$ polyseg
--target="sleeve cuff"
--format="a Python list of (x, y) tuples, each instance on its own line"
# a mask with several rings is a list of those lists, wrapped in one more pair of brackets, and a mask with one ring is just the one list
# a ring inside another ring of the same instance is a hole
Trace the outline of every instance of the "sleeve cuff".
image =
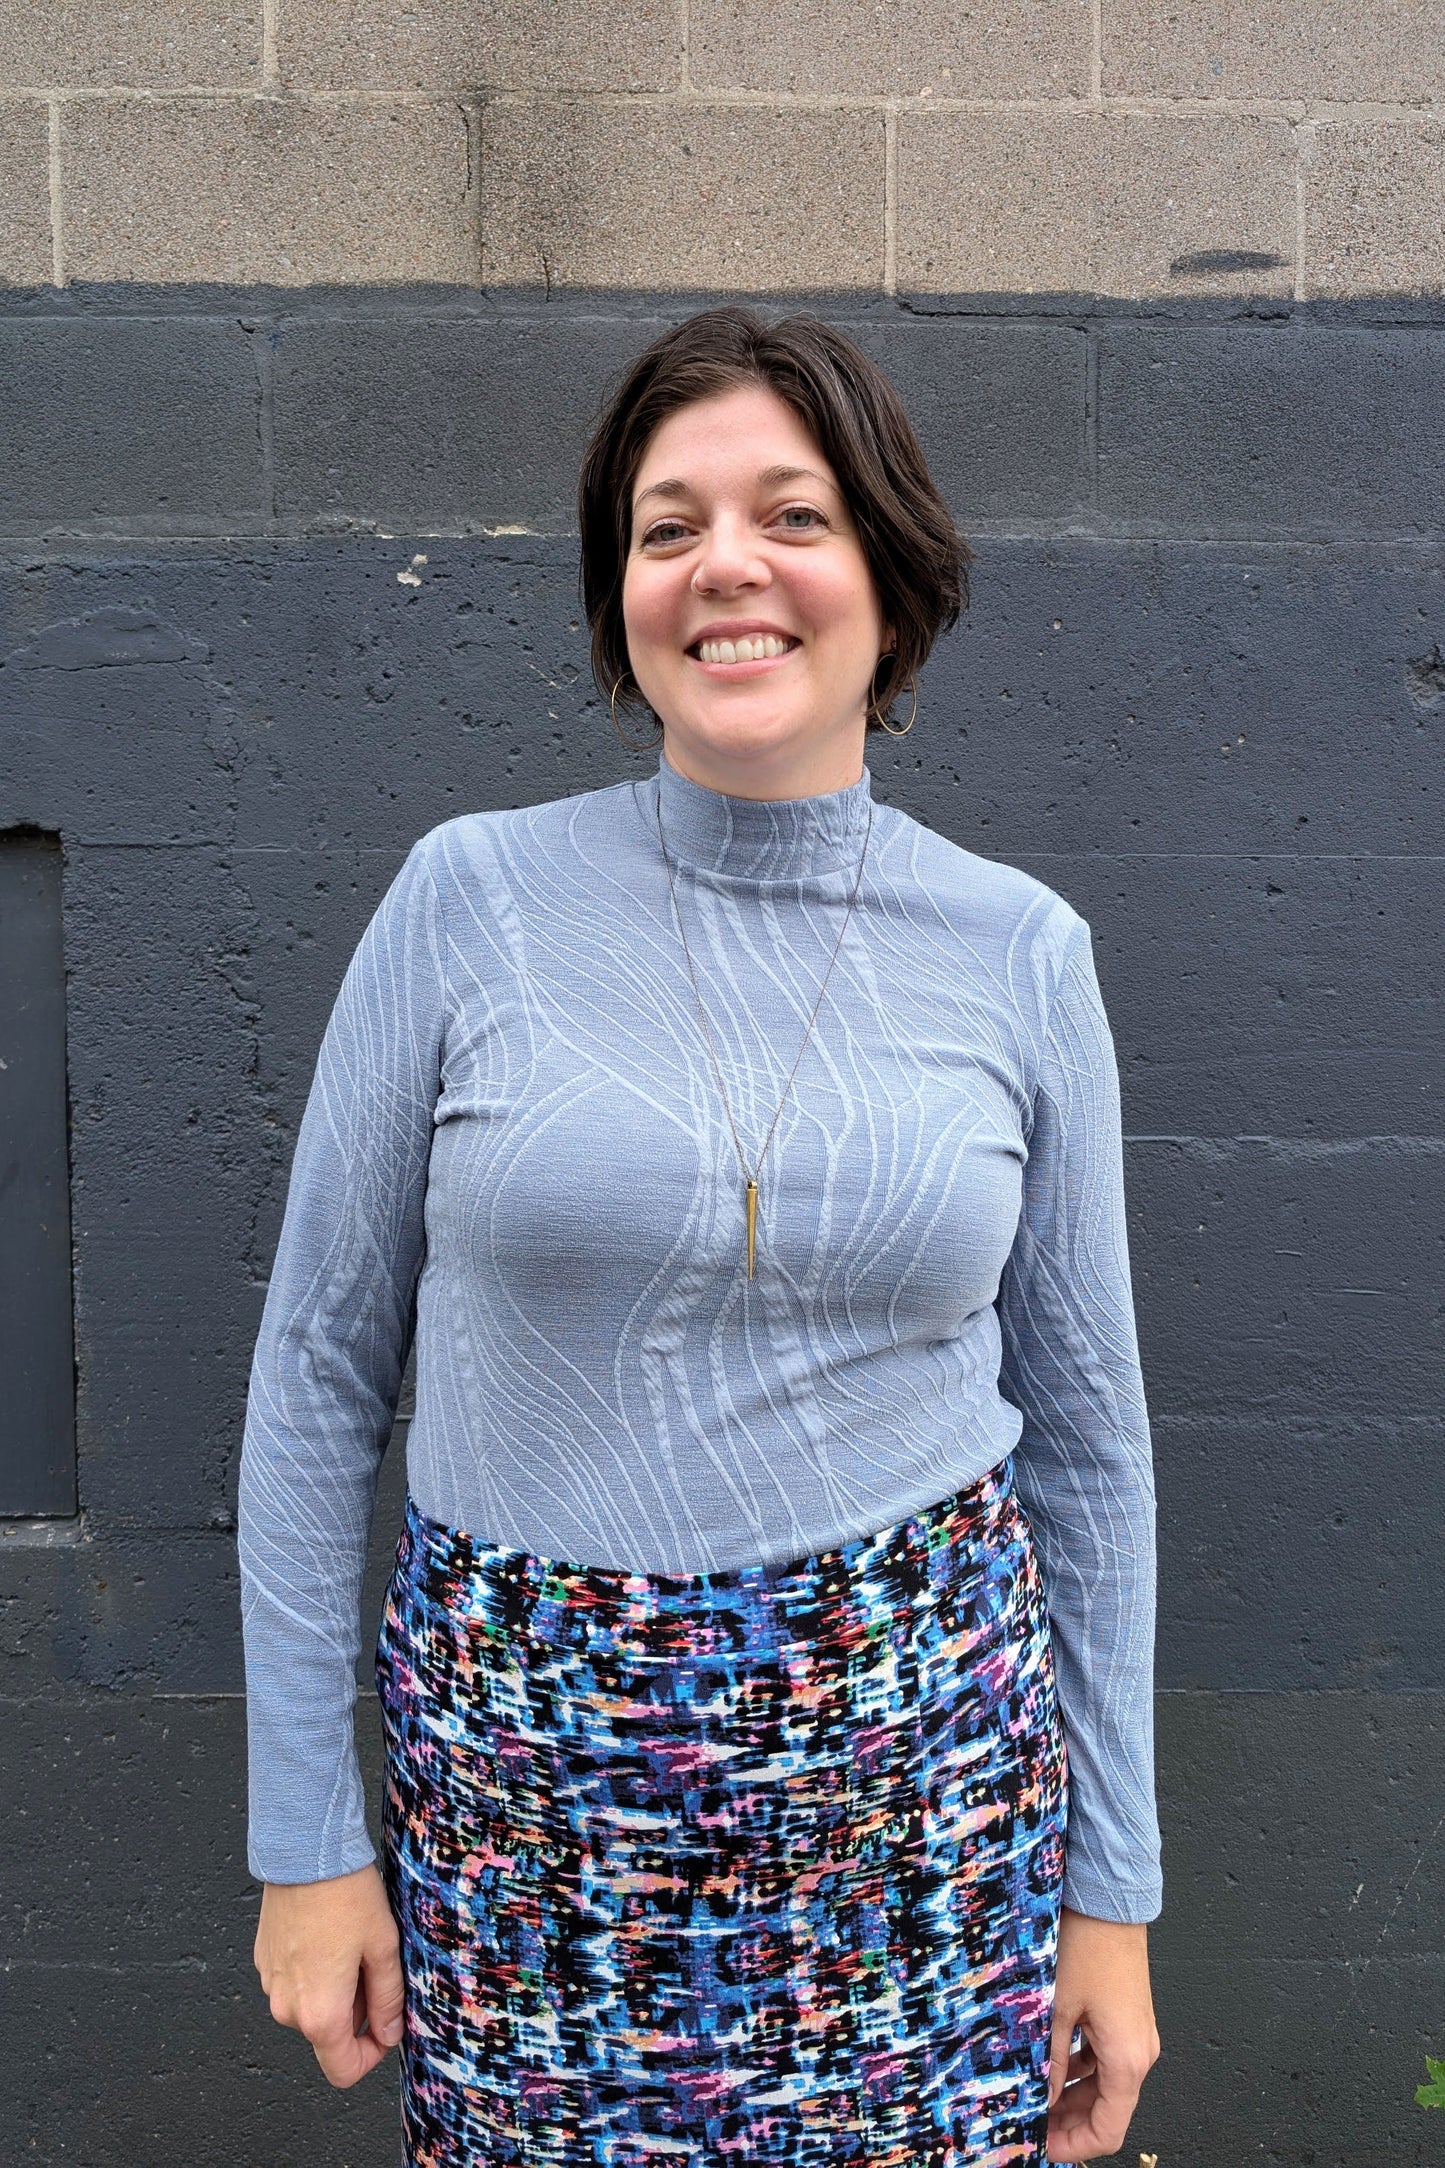
[(1066, 1863), (1061, 1902), (1080, 1915), (1128, 1924), (1147, 1924), (1158, 1918), (1162, 1910), (1162, 1881), (1160, 1877), (1134, 1883), (1106, 1882), (1085, 1866), (1075, 1867)]
[(268, 1857), (255, 1846), (248, 1847), (248, 1870), (255, 1881), (265, 1884), (295, 1885), (339, 1878), (372, 1863), (378, 1855), (368, 1840), (360, 1848), (354, 1845), (342, 1849), (338, 1863), (317, 1871), (315, 1866), (298, 1865), (294, 1857), (279, 1855)]

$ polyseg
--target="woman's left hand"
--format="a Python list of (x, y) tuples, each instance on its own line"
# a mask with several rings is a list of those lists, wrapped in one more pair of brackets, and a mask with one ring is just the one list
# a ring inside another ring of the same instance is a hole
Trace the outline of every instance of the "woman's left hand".
[[(1149, 1979), (1146, 1926), (1088, 1917), (1065, 1907), (1061, 1910), (1055, 1987), (1046, 2160), (1077, 2164), (1116, 2152), (1124, 2142), (1144, 2078), (1160, 2054)], [(1076, 2026), (1083, 2032), (1082, 2046), (1071, 2055), (1071, 2039)]]

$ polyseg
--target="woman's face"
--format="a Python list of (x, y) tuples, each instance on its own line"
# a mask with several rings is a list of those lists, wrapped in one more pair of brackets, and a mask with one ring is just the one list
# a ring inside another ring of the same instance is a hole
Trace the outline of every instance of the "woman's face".
[(839, 774), (846, 783), (860, 774), (866, 703), (886, 632), (873, 579), (858, 534), (831, 467), (801, 420), (769, 387), (750, 385), (692, 403), (661, 422), (645, 450), (633, 486), (631, 541), (624, 574), (623, 610), (630, 662), (641, 690), (666, 727), (667, 754), (672, 764), (707, 781), (726, 774), (722, 787), (735, 788), (745, 775), (776, 785), (804, 772)]

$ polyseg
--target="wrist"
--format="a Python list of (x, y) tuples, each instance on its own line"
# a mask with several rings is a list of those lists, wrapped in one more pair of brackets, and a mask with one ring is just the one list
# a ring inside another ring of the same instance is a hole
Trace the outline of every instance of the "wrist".
[(1111, 1937), (1147, 1942), (1148, 1922), (1126, 1922), (1083, 1913), (1068, 1905), (1061, 1905), (1061, 1927), (1066, 1923), (1076, 1923), (1079, 1928)]

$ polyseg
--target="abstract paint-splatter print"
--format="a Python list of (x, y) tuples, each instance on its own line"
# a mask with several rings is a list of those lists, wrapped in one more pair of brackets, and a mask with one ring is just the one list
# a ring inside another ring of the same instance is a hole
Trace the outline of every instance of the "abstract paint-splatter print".
[(1019, 2168), (1044, 2161), (1049, 2043), (1069, 1785), (1047, 1618), (1027, 1519), (1007, 1460), (968, 1488), (895, 1526), (799, 1561), (675, 1577), (579, 1566), (495, 1547), (426, 1517), (409, 1498), (378, 1644), (376, 1672), (387, 1742), (382, 1862), (407, 1972), (401, 2115), (408, 2168), (847, 2168)]

